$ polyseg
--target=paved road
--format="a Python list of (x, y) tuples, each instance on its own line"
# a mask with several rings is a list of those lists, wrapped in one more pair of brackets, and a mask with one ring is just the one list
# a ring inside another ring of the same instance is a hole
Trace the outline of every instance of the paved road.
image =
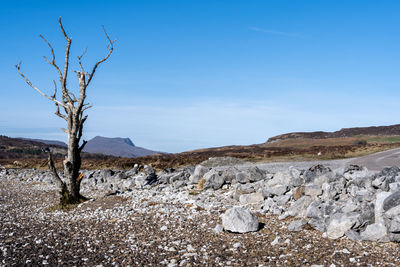
[(380, 152), (362, 157), (349, 160), (349, 164), (355, 164), (362, 165), (366, 167), (370, 170), (381, 170), (386, 167), (396, 166), (400, 166), (400, 148), (396, 148), (391, 150)]
[(375, 171), (379, 171), (386, 167), (396, 166), (400, 166), (400, 148), (396, 148), (388, 151), (380, 152), (362, 157), (338, 160), (324, 160), (316, 161), (294, 162), (287, 162), (265, 163), (260, 163), (256, 165), (260, 168), (267, 170), (271, 172), (277, 172), (286, 170), (292, 166), (298, 169), (307, 169), (317, 164), (322, 164), (329, 167), (334, 170), (345, 167), (351, 164), (355, 164), (367, 167), (368, 170)]

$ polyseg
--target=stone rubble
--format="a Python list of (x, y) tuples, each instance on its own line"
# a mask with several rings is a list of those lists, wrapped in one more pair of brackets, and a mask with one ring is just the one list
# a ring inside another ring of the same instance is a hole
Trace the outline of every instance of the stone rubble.
[[(83, 170), (84, 177), (81, 184), (83, 195), (93, 198), (115, 195), (132, 199), (132, 209), (106, 213), (98, 211), (82, 212), (86, 218), (116, 222), (124, 221), (127, 215), (121, 215), (149, 211), (149, 207), (141, 204), (144, 199), (148, 199), (159, 212), (157, 216), (171, 216), (180, 204), (189, 207), (196, 217), (202, 209), (210, 213), (215, 210), (225, 211), (211, 230), (214, 234), (220, 234), (226, 231), (237, 233), (244, 233), (257, 231), (263, 228), (259, 223), (256, 214), (277, 215), (281, 221), (292, 217), (297, 218), (285, 226), (289, 231), (300, 232), (309, 227), (322, 232), (324, 237), (334, 240), (345, 237), (355, 241), (400, 242), (400, 169), (396, 167), (385, 168), (380, 172), (372, 172), (361, 166), (352, 165), (345, 168), (334, 169), (318, 164), (307, 169), (297, 169), (293, 167), (282, 171), (273, 173), (256, 165), (251, 165), (227, 158), (219, 159), (215, 158), (209, 161), (196, 166), (179, 169), (167, 169), (157, 173), (149, 166), (135, 165), (131, 170)], [(38, 170), (16, 170), (2, 168), (0, 172), (0, 179), (17, 179), (22, 182), (31, 184), (43, 190), (51, 191), (57, 190), (50, 172)], [(190, 244), (186, 244), (186, 257), (197, 257), (199, 252)], [(175, 229), (167, 221), (159, 230), (167, 233)], [(61, 212), (54, 212), (60, 223), (66, 215)], [(277, 235), (270, 245), (278, 245), (282, 242)], [(173, 252), (176, 248), (170, 246), (162, 249)], [(235, 245), (234, 249), (242, 249), (243, 245)], [(158, 203), (170, 203), (177, 206), (163, 205)], [(165, 265), (175, 265), (173, 261)], [(290, 245), (290, 239), (284, 242)]]
[[(224, 191), (224, 197), (219, 201), (201, 198), (196, 201), (196, 205), (204, 207), (208, 205), (223, 205), (242, 206), (254, 211), (279, 215), (282, 220), (288, 217), (298, 217), (299, 226), (292, 225), (290, 229), (296, 231), (308, 224), (315, 229), (324, 232), (328, 238), (335, 239), (345, 236), (363, 240), (385, 242), (389, 241), (400, 242), (400, 169), (396, 167), (386, 168), (379, 172), (371, 172), (361, 166), (351, 165), (344, 169), (333, 170), (320, 164), (313, 166), (306, 170), (298, 170), (292, 167), (287, 171), (272, 173), (253, 165), (233, 165), (239, 162), (228, 158), (213, 158), (206, 162), (193, 167), (189, 167), (177, 170), (169, 169), (157, 173), (149, 166), (142, 166), (136, 165), (130, 170), (112, 170), (108, 169), (91, 171), (83, 171), (85, 176), (81, 185), (83, 193), (91, 197), (95, 195), (120, 194), (128, 196), (133, 189), (153, 189), (155, 196), (158, 192), (167, 191), (182, 197), (191, 190), (199, 189), (209, 192), (215, 192)], [(22, 181), (53, 184), (52, 176), (48, 171), (32, 171), (16, 172), (16, 176)], [(235, 226), (226, 227), (225, 223), (224, 229), (235, 232)], [(8, 170), (2, 170), (3, 175)]]

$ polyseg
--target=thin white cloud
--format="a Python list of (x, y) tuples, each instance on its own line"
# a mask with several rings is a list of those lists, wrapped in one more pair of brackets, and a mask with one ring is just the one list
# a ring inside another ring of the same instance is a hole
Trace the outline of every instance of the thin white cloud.
[(267, 34), (276, 35), (284, 36), (289, 37), (303, 37), (305, 36), (301, 33), (297, 33), (285, 32), (272, 30), (259, 28), (257, 27), (249, 27), (250, 30)]

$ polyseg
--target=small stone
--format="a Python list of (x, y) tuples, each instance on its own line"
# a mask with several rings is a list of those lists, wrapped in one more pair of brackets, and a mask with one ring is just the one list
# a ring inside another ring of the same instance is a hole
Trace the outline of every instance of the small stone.
[(163, 226), (160, 228), (161, 231), (165, 231), (169, 228), (167, 226)]
[(186, 246), (188, 247), (185, 249), (189, 252), (193, 252), (197, 250), (190, 244)]
[(219, 234), (223, 232), (223, 226), (219, 224), (217, 224), (214, 229), (213, 228), (214, 233)]
[(241, 244), (242, 243), (238, 242), (234, 244), (233, 247), (235, 249), (239, 248), (240, 246), (241, 248)]
[(345, 249), (342, 249), (342, 253), (349, 254), (350, 254), (350, 252), (347, 248), (343, 248)]
[(271, 242), (271, 246), (275, 246), (275, 245), (279, 244), (280, 238), (279, 236), (275, 236), (277, 237)]

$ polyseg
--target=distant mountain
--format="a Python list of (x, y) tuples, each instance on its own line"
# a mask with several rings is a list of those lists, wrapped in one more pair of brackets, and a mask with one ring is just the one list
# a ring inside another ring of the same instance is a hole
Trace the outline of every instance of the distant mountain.
[(351, 137), (364, 135), (367, 136), (400, 136), (400, 124), (395, 124), (397, 125), (383, 126), (360, 127), (348, 128), (344, 128), (338, 131), (332, 132), (325, 132), (321, 131), (311, 132), (298, 132), (288, 133), (269, 138), (267, 142), (271, 142), (280, 140), (295, 139), (303, 138), (314, 139), (338, 138), (343, 137)]
[(85, 152), (94, 153), (98, 153), (115, 156), (122, 157), (128, 157), (132, 158), (157, 154), (161, 154), (158, 152), (135, 146), (133, 142), (128, 138), (112, 138), (97, 136), (90, 140), (89, 140), (84, 149)]
[(22, 138), (13, 138), (5, 136), (0, 135), (0, 159), (27, 158), (47, 158), (48, 154), (44, 151), (50, 149), (54, 156), (57, 157), (65, 155), (67, 150), (65, 144), (61, 145), (47, 144), (42, 141), (35, 141), (34, 139)]
[(64, 142), (56, 140), (50, 140), (38, 139), (24, 138), (20, 138), (20, 139), (33, 141), (42, 143), (50, 145), (56, 145), (58, 146), (67, 147), (67, 144)]

